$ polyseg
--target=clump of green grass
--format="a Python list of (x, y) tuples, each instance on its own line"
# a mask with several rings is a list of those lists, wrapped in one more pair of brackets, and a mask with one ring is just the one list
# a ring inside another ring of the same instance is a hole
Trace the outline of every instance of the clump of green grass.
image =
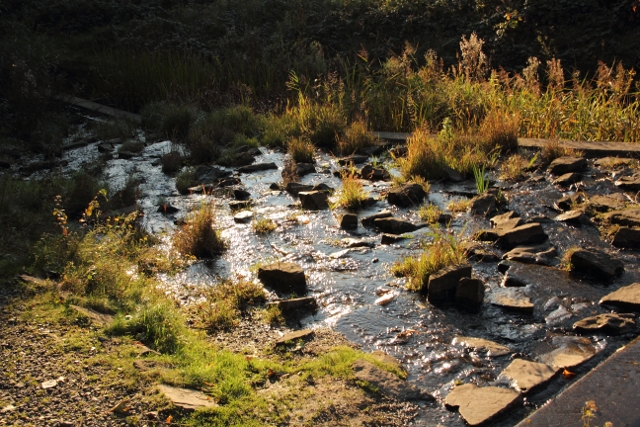
[(362, 120), (356, 120), (347, 127), (344, 135), (339, 138), (337, 142), (337, 150), (342, 155), (350, 155), (359, 152), (365, 148), (373, 145), (376, 143), (377, 139), (373, 133), (367, 129), (366, 123)]
[(464, 198), (460, 198), (462, 199), (453, 200), (448, 204), (447, 209), (452, 212), (455, 213), (460, 212), (464, 212), (468, 210), (470, 206), (472, 200)]
[(421, 219), (429, 224), (436, 224), (441, 216), (443, 212), (438, 206), (430, 203), (431, 204), (421, 206), (419, 210), (418, 209), (418, 214)]
[(252, 221), (252, 229), (255, 233), (260, 234), (267, 234), (273, 232), (277, 228), (277, 224), (271, 219), (263, 217), (260, 217)]
[(197, 258), (210, 258), (223, 252), (226, 248), (226, 243), (220, 235), (220, 231), (215, 228), (215, 216), (214, 211), (211, 206), (203, 205), (188, 218), (185, 224), (178, 229), (174, 234), (172, 238), (172, 242), (175, 249), (179, 252), (186, 255), (191, 255)]
[(343, 346), (338, 346), (316, 359), (305, 364), (299, 371), (307, 375), (318, 377), (329, 375), (350, 380), (355, 378), (352, 365), (356, 360), (361, 359), (365, 360), (385, 370), (394, 374), (403, 379), (407, 378), (407, 372), (395, 365), (382, 362), (373, 355), (364, 353), (349, 347)]
[(303, 138), (292, 137), (287, 144), (287, 150), (292, 160), (299, 163), (315, 163), (315, 148), (313, 144), (308, 140)]
[(180, 194), (189, 194), (189, 188), (190, 188), (198, 184), (196, 177), (195, 170), (192, 168), (186, 168), (176, 176), (176, 187)]
[(407, 257), (393, 265), (391, 272), (397, 276), (406, 277), (410, 280), (407, 285), (407, 289), (418, 292), (425, 292), (430, 275), (445, 267), (466, 262), (466, 251), (463, 244), (463, 238), (459, 235), (449, 235), (441, 233), (435, 233), (431, 242), (424, 245), (423, 250), (421, 255), (417, 257)]
[(444, 153), (439, 146), (438, 139), (431, 135), (426, 128), (421, 128), (416, 130), (407, 142), (407, 156), (396, 160), (403, 176), (407, 179), (414, 176), (420, 176), (426, 179), (436, 179), (441, 178), (446, 161)]
[(482, 195), (488, 190), (489, 186), (489, 180), (485, 173), (485, 167), (483, 164), (482, 168), (476, 167), (474, 164), (473, 170), (475, 181), (477, 191), (478, 195)]
[(368, 199), (368, 195), (364, 190), (362, 183), (357, 178), (351, 177), (344, 177), (342, 181), (342, 187), (338, 194), (337, 199), (333, 205), (333, 208), (343, 208), (353, 210), (360, 208), (364, 201)]

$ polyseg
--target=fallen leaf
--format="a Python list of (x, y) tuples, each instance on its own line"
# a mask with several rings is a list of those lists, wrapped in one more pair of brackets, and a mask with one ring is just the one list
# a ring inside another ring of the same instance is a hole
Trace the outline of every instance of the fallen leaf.
[(572, 372), (565, 368), (563, 370), (563, 377), (568, 379), (572, 378), (576, 376), (576, 374)]
[(170, 424), (171, 423), (173, 419), (172, 415), (169, 415), (166, 420), (166, 424)]

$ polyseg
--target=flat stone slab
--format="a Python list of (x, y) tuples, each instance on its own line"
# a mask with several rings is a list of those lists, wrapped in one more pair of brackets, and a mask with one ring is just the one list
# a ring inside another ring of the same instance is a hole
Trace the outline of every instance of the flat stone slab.
[(211, 397), (199, 391), (195, 390), (174, 387), (162, 384), (157, 386), (158, 388), (174, 405), (187, 410), (194, 410), (203, 407), (217, 407), (218, 405)]
[(623, 309), (630, 309), (636, 311), (640, 310), (640, 283), (633, 283), (633, 284), (623, 287), (603, 297), (599, 302), (602, 305), (608, 305)]
[(515, 261), (528, 264), (549, 265), (551, 260), (557, 256), (557, 251), (555, 247), (548, 245), (528, 246), (519, 246), (505, 253), (501, 258), (505, 260)]
[[(561, 140), (558, 145), (562, 148), (570, 148), (581, 151), (586, 158), (598, 158), (610, 156), (621, 157), (627, 157), (640, 158), (640, 146), (632, 143), (616, 142), (582, 141), (577, 141)], [(551, 140), (535, 138), (518, 138), (518, 146), (526, 148), (543, 148)]]
[(517, 425), (516, 427), (580, 427), (584, 426), (581, 416), (581, 411), (587, 401), (594, 401), (598, 408), (596, 420), (592, 420), (592, 425), (602, 426), (607, 422), (612, 422), (614, 427), (640, 427), (640, 415), (638, 411), (640, 407), (640, 393), (638, 393), (638, 384), (640, 384), (640, 370), (638, 366), (640, 359), (640, 338), (624, 347), (557, 396)]
[(384, 218), (388, 218), (393, 216), (392, 212), (388, 210), (386, 210), (361, 218), (361, 222), (363, 226), (370, 227), (374, 225), (374, 221), (377, 219)]
[(640, 174), (635, 174), (631, 176), (624, 176), (615, 182), (615, 185), (627, 191), (640, 191)]
[(233, 216), (234, 222), (244, 224), (251, 222), (254, 216), (253, 212), (249, 211), (243, 211)]
[(445, 406), (450, 409), (457, 409), (461, 417), (471, 426), (478, 426), (484, 424), (505, 411), (518, 402), (520, 394), (513, 390), (505, 388), (495, 387), (484, 387), (480, 388), (473, 384), (464, 384), (453, 389), (445, 399)]
[(542, 363), (533, 362), (522, 359), (515, 359), (499, 376), (511, 380), (516, 389), (523, 393), (527, 393), (536, 388), (541, 386), (546, 383), (554, 377), (558, 370)]
[(277, 169), (278, 168), (276, 164), (272, 162), (268, 162), (270, 163), (257, 163), (250, 165), (243, 166), (238, 168), (238, 172), (243, 173), (251, 173), (261, 171)]
[(366, 382), (377, 388), (380, 393), (386, 396), (392, 397), (400, 401), (431, 401), (435, 399), (426, 392), (411, 384), (399, 378), (395, 375), (379, 368), (371, 363), (361, 359), (354, 361), (353, 368), (356, 379)]
[(612, 241), (612, 245), (619, 248), (632, 249), (636, 249), (640, 248), (640, 230), (627, 227), (620, 227), (616, 232), (614, 236)]
[(276, 340), (275, 345), (284, 345), (289, 342), (293, 342), (299, 340), (305, 340), (313, 338), (315, 332), (311, 329), (304, 329), (302, 330), (286, 333), (281, 337)]
[(487, 356), (491, 357), (507, 355), (513, 351), (510, 348), (486, 339), (471, 337), (458, 336), (453, 339), (452, 345), (461, 345), (478, 351), (485, 352)]
[(299, 298), (295, 298), (270, 302), (266, 303), (267, 307), (271, 306), (275, 306), (279, 308), (284, 314), (288, 314), (294, 312), (298, 310), (309, 310), (313, 311), (317, 309), (317, 300), (313, 297), (301, 297)]
[(568, 336), (554, 337), (552, 343), (559, 348), (539, 356), (537, 360), (554, 368), (559, 369), (565, 368), (570, 369), (575, 367), (591, 359), (598, 351), (588, 338)]
[(634, 320), (636, 314), (624, 313), (619, 314), (615, 313), (605, 313), (594, 316), (588, 317), (574, 323), (573, 327), (575, 331), (579, 332), (590, 333), (604, 332), (612, 334), (619, 334), (629, 332), (635, 329), (636, 324)]
[(580, 157), (563, 156), (555, 159), (551, 163), (548, 168), (548, 171), (553, 175), (564, 175), (569, 173), (578, 171), (586, 167), (587, 163), (585, 159)]
[(296, 292), (298, 295), (306, 293), (307, 286), (304, 271), (300, 266), (294, 263), (286, 262), (277, 262), (272, 264), (261, 266), (258, 270), (258, 278), (264, 285), (273, 289), (277, 292)]
[(617, 224), (622, 226), (635, 227), (640, 226), (640, 208), (632, 208), (623, 210), (610, 212), (604, 217), (612, 224)]
[(526, 313), (532, 313), (534, 309), (534, 305), (531, 301), (529, 297), (520, 292), (514, 291), (510, 289), (505, 289), (505, 290), (494, 293), (491, 299), (491, 304), (502, 308), (508, 310), (525, 312)]
[(385, 233), (394, 234), (401, 234), (411, 232), (416, 230), (425, 226), (426, 225), (420, 224), (414, 224), (410, 222), (397, 218), (389, 217), (383, 218), (378, 218), (373, 221), (373, 225), (380, 230)]

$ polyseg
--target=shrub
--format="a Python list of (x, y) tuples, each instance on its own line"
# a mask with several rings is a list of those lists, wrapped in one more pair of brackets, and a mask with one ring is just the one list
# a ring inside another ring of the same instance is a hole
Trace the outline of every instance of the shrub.
[(308, 140), (304, 138), (299, 138), (293, 137), (287, 144), (288, 148), (288, 152), (292, 160), (299, 163), (315, 163), (315, 148), (313, 144)]
[(437, 138), (429, 134), (426, 129), (421, 128), (416, 130), (407, 142), (407, 154), (405, 158), (401, 158), (397, 160), (400, 169), (403, 176), (408, 179), (414, 176), (419, 176), (428, 179), (434, 179), (441, 178), (446, 164), (445, 155)]
[(143, 342), (147, 343), (158, 352), (168, 354), (173, 354), (177, 352), (182, 348), (183, 342), (182, 336), (184, 332), (185, 327), (182, 322), (182, 318), (171, 302), (167, 301), (162, 301), (152, 305), (144, 306), (138, 311), (126, 325), (126, 332), (134, 334), (138, 334), (138, 339)]
[(193, 168), (187, 168), (179, 173), (176, 177), (176, 187), (180, 194), (189, 194), (189, 188), (193, 187), (198, 184), (195, 171)]
[(190, 131), (192, 125), (198, 117), (198, 111), (195, 107), (166, 102), (148, 103), (141, 111), (143, 127), (161, 132), (167, 138), (180, 142), (186, 139)]
[(211, 206), (203, 205), (188, 218), (187, 222), (174, 233), (172, 240), (174, 248), (183, 254), (195, 256), (197, 258), (210, 258), (223, 252), (226, 248), (226, 244), (220, 235), (220, 232), (214, 228), (215, 224), (215, 219), (214, 212)]
[(182, 166), (182, 158), (181, 154), (177, 151), (172, 151), (161, 157), (160, 162), (162, 166), (162, 172), (166, 174), (170, 175), (174, 174), (179, 171)]

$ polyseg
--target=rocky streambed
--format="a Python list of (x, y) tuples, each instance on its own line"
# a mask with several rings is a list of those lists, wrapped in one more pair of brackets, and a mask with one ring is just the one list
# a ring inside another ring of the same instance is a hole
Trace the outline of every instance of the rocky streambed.
[[(489, 193), (478, 197), (475, 182), (454, 175), (442, 182), (432, 182), (428, 195), (409, 185), (399, 190), (392, 185), (393, 166), (383, 167), (386, 154), (339, 159), (319, 153), (315, 164), (298, 165), (299, 180), (284, 186), (282, 175), (288, 155), (265, 147), (248, 155), (249, 168), (200, 167), (196, 170), (198, 184), (187, 195), (177, 192), (175, 178), (162, 173), (160, 159), (174, 148), (168, 140), (148, 144), (139, 154), (119, 155), (114, 150), (120, 141), (110, 141), (111, 149), (100, 140), (66, 150), (64, 171), (69, 172), (106, 155), (104, 178), (117, 190), (133, 178), (138, 181), (138, 202), (146, 229), (166, 240), (187, 213), (205, 203), (213, 208), (229, 248), (221, 257), (195, 263), (175, 277), (164, 277), (162, 286), (184, 304), (190, 304), (199, 286), (215, 286), (219, 277), (241, 277), (263, 281), (270, 302), (280, 304), (285, 311), (294, 305), (298, 330), (328, 327), (369, 351), (380, 350), (398, 359), (409, 372), (408, 382), (419, 392), (417, 425), (475, 426), (491, 420), (491, 425), (513, 425), (637, 335), (636, 314), (640, 307), (640, 273), (636, 250), (640, 245), (640, 207), (635, 196), (640, 187), (635, 159), (610, 159), (560, 158), (549, 166), (534, 168), (520, 182), (500, 182), (491, 172)], [(407, 279), (394, 277), (389, 270), (401, 258), (421, 254), (423, 242), (434, 239), (434, 231), (467, 238), (468, 263), (431, 276), (427, 294), (406, 291)], [(332, 210), (328, 207), (341, 187), (340, 171), (347, 166), (357, 173), (370, 197), (357, 212)], [(242, 342), (257, 349), (265, 337), (278, 339), (286, 330), (261, 326), (259, 331), (245, 324)], [(418, 216), (418, 208), (424, 203), (436, 205), (443, 212), (439, 226), (425, 224)], [(250, 225), (258, 219), (271, 219), (278, 227), (271, 233), (258, 235)], [(447, 209), (451, 201), (470, 200), (469, 210), (455, 213)], [(222, 333), (217, 339), (229, 341)]]

